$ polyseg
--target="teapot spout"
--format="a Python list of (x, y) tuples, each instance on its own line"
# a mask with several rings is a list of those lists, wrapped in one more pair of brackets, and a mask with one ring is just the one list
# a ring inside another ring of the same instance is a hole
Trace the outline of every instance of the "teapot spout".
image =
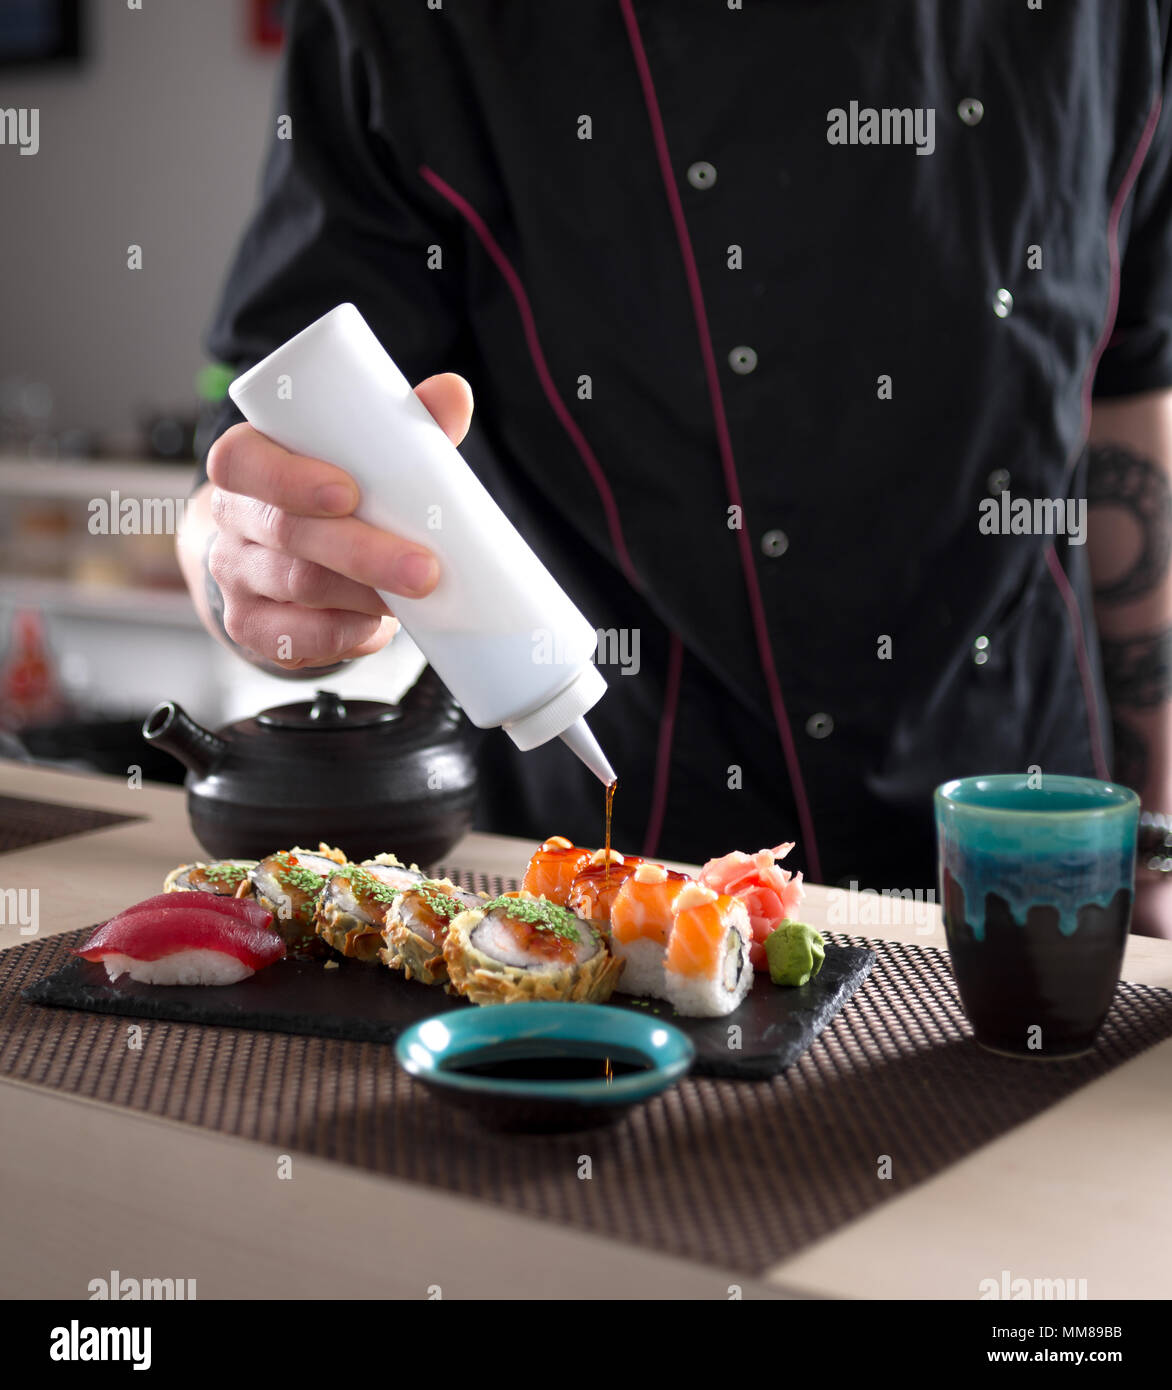
[(204, 776), (221, 756), (226, 746), (224, 741), (192, 720), (178, 704), (172, 701), (161, 702), (147, 717), (141, 730), (144, 740), (160, 747), (177, 759), (198, 776)]

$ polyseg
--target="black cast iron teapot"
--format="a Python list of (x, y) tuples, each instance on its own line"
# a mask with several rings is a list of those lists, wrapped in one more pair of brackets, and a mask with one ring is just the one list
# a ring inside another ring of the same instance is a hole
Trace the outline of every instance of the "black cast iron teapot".
[(144, 721), (142, 737), (177, 757), (189, 770), (185, 780), (189, 818), (196, 837), (212, 857), (257, 859), (292, 845), (312, 848), (324, 840), (358, 862), (389, 850), (405, 861), (432, 866), (470, 829), (476, 793), (476, 777), (466, 718), (429, 666), (398, 706), (365, 700), (345, 701), (330, 691), (317, 691), (314, 700), (274, 707), (212, 733), (198, 725), (173, 701), (161, 703)]

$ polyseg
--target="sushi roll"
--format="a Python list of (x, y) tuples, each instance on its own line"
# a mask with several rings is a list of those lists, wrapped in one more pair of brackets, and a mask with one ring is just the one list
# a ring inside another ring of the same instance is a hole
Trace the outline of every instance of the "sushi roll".
[(198, 862), (179, 866), (168, 874), (163, 885), (164, 892), (186, 892), (195, 891), (227, 896), (252, 896), (254, 890), (248, 876), (251, 869), (256, 868), (257, 860), (222, 860), (209, 863)]
[(563, 837), (555, 836), (544, 842), (531, 858), (521, 884), (521, 890), (536, 897), (544, 897), (561, 906), (567, 906), (567, 897), (575, 876), (591, 862), (593, 851), (575, 846)]
[(485, 900), (445, 880), (424, 881), (402, 893), (387, 913), (382, 935), (384, 947), (378, 954), (385, 965), (403, 971), (406, 977), (429, 985), (442, 984), (448, 981), (448, 971), (443, 952), (447, 932), (453, 919), (466, 911), (483, 908)]
[(382, 931), (389, 911), (403, 892), (421, 882), (424, 876), (418, 869), (406, 867), (392, 855), (382, 855), (358, 865), (348, 864), (335, 868), (317, 901), (315, 913), (315, 930), (324, 941), (345, 956), (365, 960), (374, 960), (383, 945)]
[(614, 898), (610, 913), (611, 947), (615, 957), (625, 962), (622, 987), (624, 994), (665, 998), (664, 961), (672, 928), (675, 903), (681, 891), (691, 882), (687, 875), (654, 864), (640, 863), (621, 884)]
[(273, 854), (259, 862), (249, 873), (258, 903), (274, 914), (278, 930), (285, 941), (290, 955), (296, 958), (319, 958), (328, 955), (328, 946), (315, 932), (317, 901), (330, 879), (347, 861), (343, 852), (322, 844), (316, 852), (296, 847)]
[(498, 897), (457, 915), (448, 929), (442, 952), (454, 990), (480, 1005), (526, 1001), (603, 1002), (609, 998), (624, 968), (611, 956), (601, 933), (590, 923), (550, 900), (523, 895)]
[(132, 980), (155, 985), (224, 985), (236, 983), (285, 955), (285, 943), (272, 927), (272, 915), (253, 903), (208, 893), (181, 898), (160, 895), (124, 911), (97, 928), (75, 953), (87, 960), (102, 963), (111, 982), (128, 973)]
[(666, 997), (680, 1015), (706, 1017), (730, 1014), (742, 1001), (753, 984), (754, 970), (749, 954), (753, 936), (747, 908), (740, 899), (718, 893), (699, 883), (689, 883), (675, 899), (675, 912), (664, 964)]
[(622, 884), (644, 860), (635, 856), (623, 856), (612, 849), (608, 864), (605, 850), (600, 849), (594, 853), (572, 881), (565, 905), (578, 915), (600, 922), (609, 922), (613, 902)]

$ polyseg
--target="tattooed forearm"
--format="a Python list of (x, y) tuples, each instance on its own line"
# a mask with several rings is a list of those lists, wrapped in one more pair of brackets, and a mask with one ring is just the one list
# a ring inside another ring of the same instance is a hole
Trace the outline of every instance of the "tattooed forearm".
[(211, 533), (203, 557), (204, 590), (209, 611), (224, 641), (245, 660), (258, 669), (275, 676), (292, 679), (313, 679), (334, 673), (348, 664), (344, 659), (328, 666), (308, 667), (291, 669), (247, 651), (234, 642), (227, 632), (224, 618), (225, 608), (223, 594), (210, 569), (209, 560), (217, 535), (216, 531)]
[(1127, 637), (1114, 638), (1100, 635), (1104, 682), (1112, 709), (1127, 707), (1133, 709), (1152, 708), (1172, 699), (1172, 629), (1165, 629), (1158, 632)]
[(1094, 596), (1097, 604), (1121, 604), (1139, 599), (1153, 592), (1167, 576), (1172, 555), (1172, 492), (1167, 473), (1156, 463), (1120, 446), (1099, 445), (1089, 448), (1087, 479), (1088, 505), (1121, 508), (1130, 516), (1136, 530), (1135, 553), (1121, 571), (1109, 580), (1096, 584)]

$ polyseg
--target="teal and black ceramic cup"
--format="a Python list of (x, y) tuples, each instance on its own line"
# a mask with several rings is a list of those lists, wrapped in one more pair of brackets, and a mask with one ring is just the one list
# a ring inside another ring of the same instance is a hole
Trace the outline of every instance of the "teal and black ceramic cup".
[(1073, 776), (1006, 774), (955, 779), (935, 789), (940, 900), (959, 996), (978, 1042), (991, 1049), (1017, 1056), (1055, 1059), (1088, 1051), (1108, 1010), (1118, 981), (1131, 917), (1139, 810), (1137, 794), (1121, 786)]

